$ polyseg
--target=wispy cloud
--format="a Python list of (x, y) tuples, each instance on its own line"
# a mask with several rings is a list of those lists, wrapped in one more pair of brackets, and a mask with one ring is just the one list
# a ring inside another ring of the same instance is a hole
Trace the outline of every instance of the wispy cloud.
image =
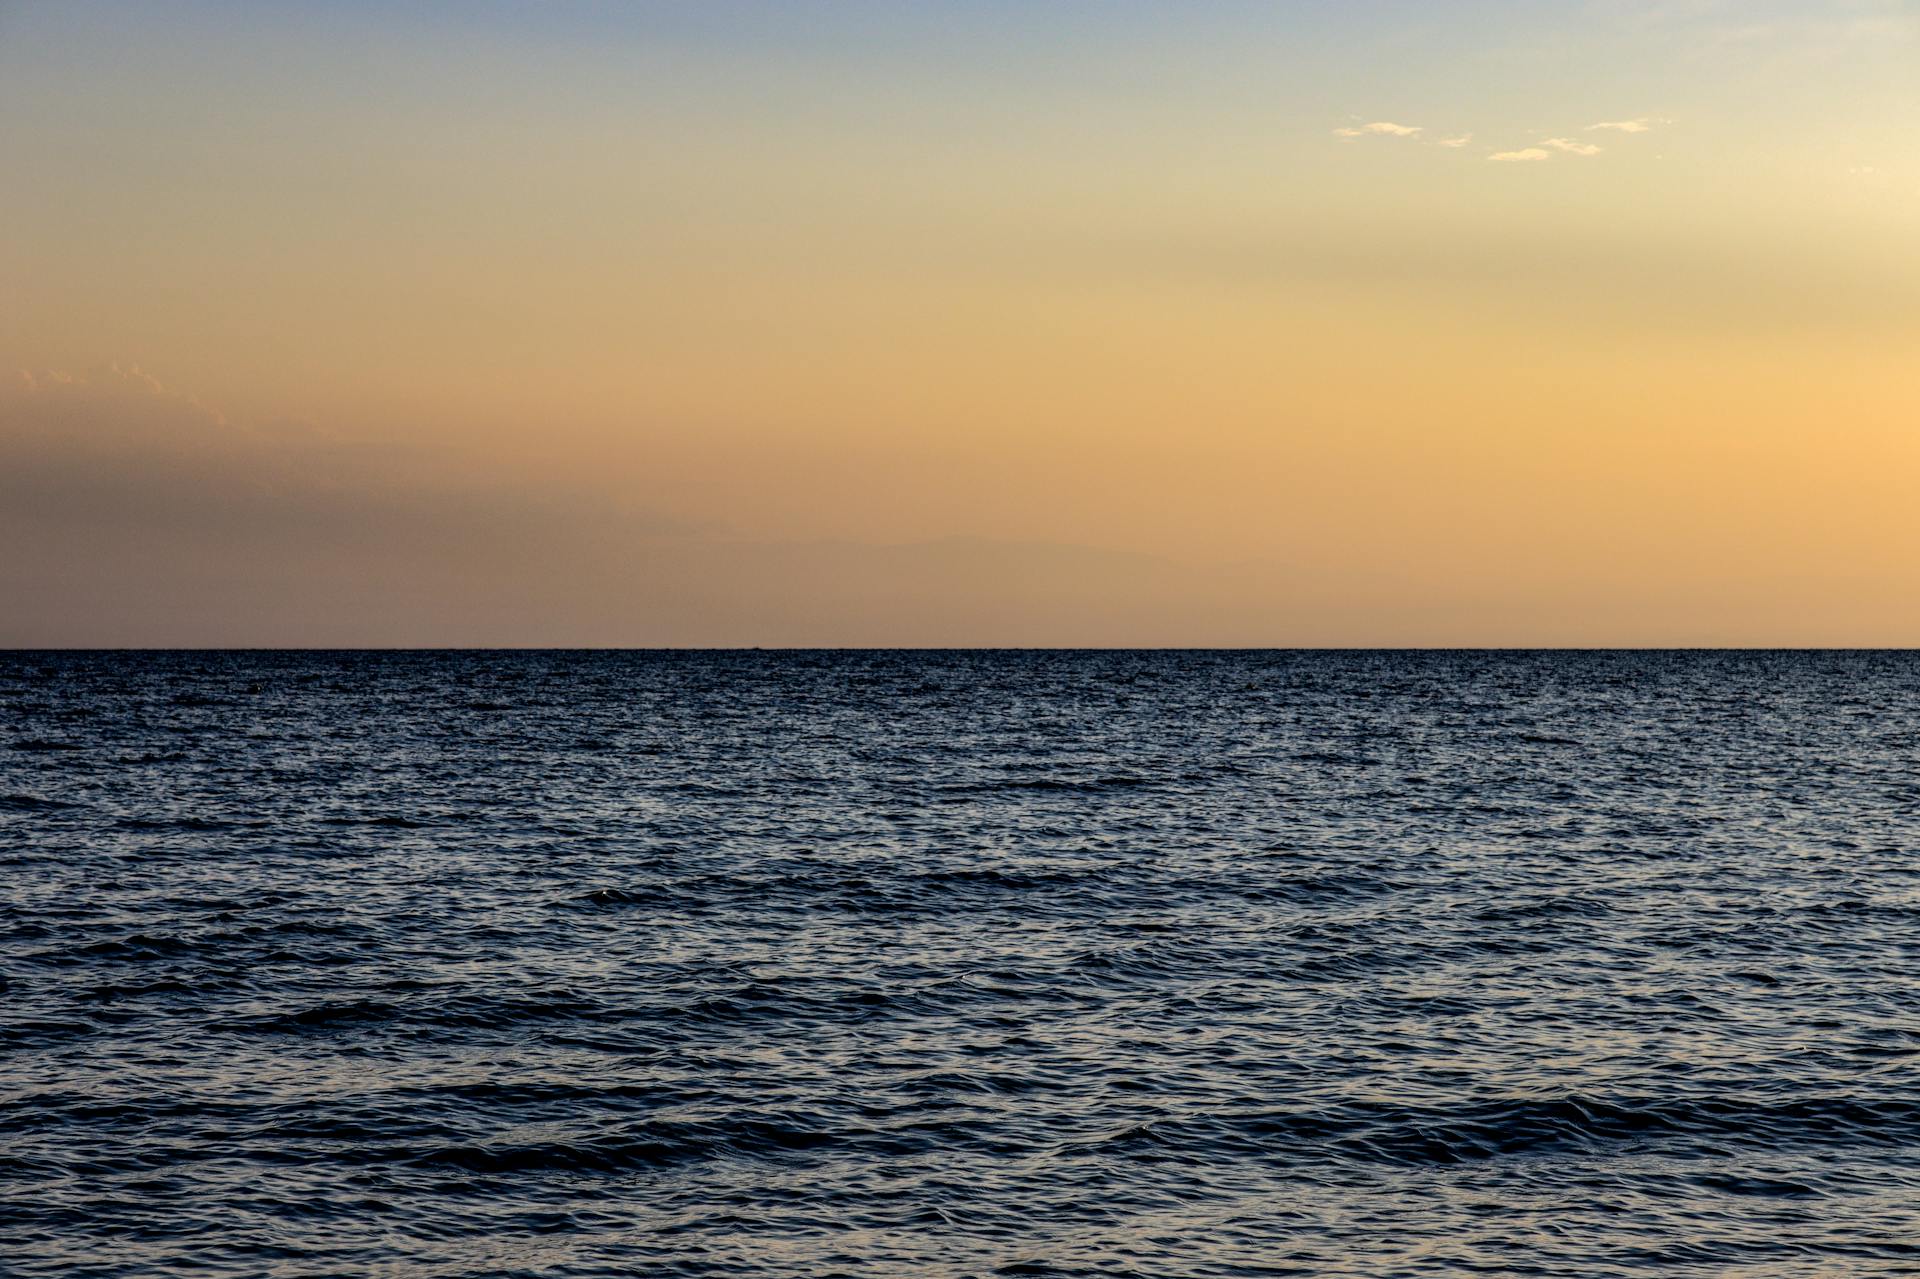
[(1415, 137), (1424, 131), (1421, 127), (1404, 125), (1386, 121), (1377, 121), (1354, 127), (1345, 127), (1334, 130), (1335, 136), (1346, 138), (1357, 138), (1370, 135), (1378, 135), (1398, 137)]
[[(176, 412), (221, 428), (228, 424), (224, 414), (199, 399), (169, 386), (137, 364), (114, 363), (79, 372), (51, 369), (17, 369), (19, 393), (33, 403), (65, 412), (77, 405), (115, 409), (141, 417), (144, 400), (164, 411)], [(0, 401), (0, 412), (8, 411), (9, 405)]]
[[(1421, 126), (1411, 126), (1389, 121), (1374, 121), (1335, 128), (1332, 132), (1336, 137), (1349, 140), (1375, 136), (1409, 139), (1446, 149), (1459, 150), (1470, 147), (1476, 136), (1471, 132), (1433, 134)], [(1490, 150), (1489, 160), (1505, 163), (1546, 162), (1558, 154), (1582, 157), (1598, 156), (1606, 149), (1601, 145), (1572, 136), (1554, 136), (1510, 150)], [(1588, 131), (1608, 131), (1626, 134), (1648, 133), (1669, 121), (1650, 117), (1638, 117), (1632, 119), (1604, 121), (1588, 126)]]

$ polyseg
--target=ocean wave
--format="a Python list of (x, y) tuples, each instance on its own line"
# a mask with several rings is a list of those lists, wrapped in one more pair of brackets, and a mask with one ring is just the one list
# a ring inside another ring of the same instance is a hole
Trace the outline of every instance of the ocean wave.
[(83, 805), (24, 793), (0, 795), (0, 811), (29, 813), (51, 812), (79, 808)]
[(1159, 1120), (1132, 1126), (1092, 1144), (1099, 1150), (1266, 1158), (1345, 1157), (1395, 1164), (1444, 1165), (1550, 1153), (1589, 1153), (1610, 1146), (1631, 1145), (1707, 1153), (1726, 1148), (1827, 1149), (1854, 1147), (1904, 1148), (1920, 1141), (1920, 1099), (1867, 1100), (1826, 1096), (1779, 1103), (1738, 1098), (1590, 1097), (1570, 1096), (1489, 1101), (1465, 1107), (1421, 1109), (1383, 1104), (1346, 1103), (1321, 1109), (1221, 1114)]

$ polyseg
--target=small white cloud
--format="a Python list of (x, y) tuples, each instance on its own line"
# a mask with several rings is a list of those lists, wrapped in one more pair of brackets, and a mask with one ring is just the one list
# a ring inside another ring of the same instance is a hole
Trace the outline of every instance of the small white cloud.
[(1334, 130), (1335, 135), (1344, 138), (1356, 138), (1368, 135), (1381, 135), (1399, 137), (1413, 137), (1423, 132), (1422, 128), (1383, 121), (1378, 121), (1355, 127), (1342, 128)]
[(1590, 131), (1614, 131), (1631, 134), (1648, 133), (1654, 126), (1654, 122), (1648, 118), (1638, 118), (1633, 120), (1600, 122), (1588, 127)]
[(1469, 133), (1454, 137), (1439, 140), (1439, 146), (1450, 148), (1459, 148), (1467, 146), (1472, 140), (1473, 135)]
[(1567, 153), (1582, 156), (1591, 156), (1599, 154), (1604, 149), (1599, 146), (1563, 138), (1552, 138), (1542, 141), (1541, 146), (1552, 148)]
[(1496, 153), (1489, 156), (1490, 161), (1515, 163), (1524, 162), (1538, 162), (1550, 160), (1552, 155), (1550, 151), (1536, 147)]

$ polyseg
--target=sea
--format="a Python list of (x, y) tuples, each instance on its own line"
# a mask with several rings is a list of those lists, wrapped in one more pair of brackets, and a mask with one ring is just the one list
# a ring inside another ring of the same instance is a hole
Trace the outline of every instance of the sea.
[(0, 653), (0, 1270), (11, 1279), (144, 1276), (1156, 1276), (1867, 1276), (1920, 1274), (1920, 655), (1905, 652), (407, 651)]

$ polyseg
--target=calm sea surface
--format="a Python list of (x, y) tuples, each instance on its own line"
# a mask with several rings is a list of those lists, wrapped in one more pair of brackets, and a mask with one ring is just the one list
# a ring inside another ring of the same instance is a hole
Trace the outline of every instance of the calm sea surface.
[(1320, 654), (1316, 653), (0, 654), (0, 1270), (10, 1276), (1227, 1275), (1857, 1276), (1920, 1274), (1920, 658), (1911, 654)]

